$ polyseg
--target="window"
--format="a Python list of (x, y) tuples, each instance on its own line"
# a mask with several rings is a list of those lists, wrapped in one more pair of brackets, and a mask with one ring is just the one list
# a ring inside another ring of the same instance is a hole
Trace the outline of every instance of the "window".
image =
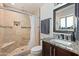
[(67, 27), (73, 28), (73, 16), (69, 16), (68, 18), (67, 16)]
[(65, 28), (65, 18), (61, 18), (60, 20), (61, 26), (60, 24), (61, 28)]
[(74, 20), (73, 16), (67, 16), (60, 19), (60, 25), (61, 23), (60, 28), (63, 29), (61, 28), (68, 29), (73, 29), (73, 24), (74, 24), (73, 20)]

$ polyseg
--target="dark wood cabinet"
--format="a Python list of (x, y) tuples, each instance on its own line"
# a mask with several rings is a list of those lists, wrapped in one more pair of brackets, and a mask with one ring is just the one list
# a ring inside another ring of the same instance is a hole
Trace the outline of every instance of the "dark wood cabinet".
[(74, 53), (64, 49), (59, 47), (55, 46), (55, 56), (76, 56), (78, 55)]
[(50, 44), (46, 42), (43, 41), (43, 46), (42, 47), (43, 51), (42, 49), (42, 55), (45, 56), (50, 56)]
[(45, 56), (78, 56), (78, 55), (74, 53), (64, 49), (57, 46), (52, 45), (46, 42), (42, 41), (42, 49), (43, 47), (42, 51), (42, 55)]
[(42, 55), (45, 56), (51, 56), (52, 55), (53, 57), (54, 53), (54, 50), (53, 52), (54, 46), (46, 42), (42, 41), (43, 45), (42, 43)]

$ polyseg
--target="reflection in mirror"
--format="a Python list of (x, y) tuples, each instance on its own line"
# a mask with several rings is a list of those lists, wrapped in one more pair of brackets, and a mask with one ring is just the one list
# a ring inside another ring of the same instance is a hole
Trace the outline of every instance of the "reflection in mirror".
[(61, 18), (60, 21), (61, 25), (60, 23), (60, 29), (63, 28), (65, 28), (66, 27), (65, 22), (65, 18)]
[(68, 18), (67, 16), (67, 28), (72, 29), (73, 29), (73, 26), (74, 22), (73, 24), (74, 19), (73, 16), (69, 16)]
[(69, 17), (64, 17), (60, 19), (60, 23), (59, 28), (62, 29), (73, 29), (73, 23), (74, 19), (73, 16), (67, 16)]

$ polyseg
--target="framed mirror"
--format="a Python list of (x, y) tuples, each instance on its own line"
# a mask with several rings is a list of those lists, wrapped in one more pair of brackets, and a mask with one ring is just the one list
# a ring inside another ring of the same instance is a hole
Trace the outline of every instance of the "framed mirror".
[(65, 33), (70, 32), (74, 32), (75, 26), (75, 4), (71, 3), (69, 3), (65, 5), (58, 8), (53, 11), (54, 12), (53, 16), (54, 14), (53, 21), (54, 19), (53, 25), (54, 23), (54, 29), (53, 27), (55, 33), (56, 32), (67, 32)]

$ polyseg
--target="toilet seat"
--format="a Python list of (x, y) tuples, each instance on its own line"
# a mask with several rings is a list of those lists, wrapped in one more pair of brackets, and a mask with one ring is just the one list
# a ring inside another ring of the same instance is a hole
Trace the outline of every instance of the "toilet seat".
[(36, 51), (34, 52), (38, 51), (41, 51), (42, 50), (42, 46), (36, 46), (32, 48), (31, 51)]
[(31, 49), (31, 54), (40, 54), (42, 51), (42, 46), (36, 46)]

